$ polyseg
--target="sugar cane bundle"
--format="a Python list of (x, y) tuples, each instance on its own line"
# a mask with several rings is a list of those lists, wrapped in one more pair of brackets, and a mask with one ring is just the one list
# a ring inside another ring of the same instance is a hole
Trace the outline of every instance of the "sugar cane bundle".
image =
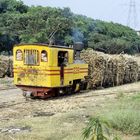
[(13, 77), (13, 60), (11, 59), (9, 59), (8, 63), (7, 76), (9, 77)]
[(126, 65), (125, 72), (124, 83), (130, 83), (138, 81), (139, 66), (138, 63), (134, 58), (135, 57), (131, 57), (127, 55), (125, 55), (125, 67)]
[(114, 63), (113, 63), (111, 58), (108, 54), (107, 62), (106, 60), (106, 65), (104, 75), (103, 83), (103, 87), (115, 86), (114, 85), (114, 72), (115, 68), (114, 67)]
[(97, 52), (91, 49), (86, 49), (88, 50), (83, 50), (81, 54), (81, 60), (82, 58), (85, 62), (89, 64), (89, 86), (90, 88), (105, 87), (115, 86), (122, 85), (122, 84), (135, 82), (138, 80), (140, 80), (140, 64), (136, 61), (134, 57), (127, 55), (110, 55), (99, 52)]
[(4, 77), (7, 71), (8, 66), (8, 62), (6, 57), (2, 56), (0, 58), (0, 78)]
[(124, 80), (125, 72), (125, 61), (123, 57), (122, 58), (122, 54), (121, 56), (115, 55), (113, 57), (112, 55), (112, 60), (114, 64), (116, 69), (114, 75), (114, 85), (118, 85), (116, 86), (121, 85), (122, 85)]
[(90, 85), (89, 87), (91, 88), (102, 87), (103, 83), (104, 74), (106, 67), (106, 56), (103, 55), (103, 53), (93, 51), (92, 49), (87, 49), (89, 50), (86, 50), (81, 53), (81, 57), (85, 62), (89, 64), (89, 82), (90, 80), (89, 85)]
[(137, 61), (138, 67), (138, 80), (140, 80), (140, 56), (136, 56), (135, 58), (134, 56), (136, 63)]
[(13, 75), (13, 61), (11, 57), (1, 56), (0, 57), (0, 78), (1, 78), (7, 75), (7, 76), (12, 77)]

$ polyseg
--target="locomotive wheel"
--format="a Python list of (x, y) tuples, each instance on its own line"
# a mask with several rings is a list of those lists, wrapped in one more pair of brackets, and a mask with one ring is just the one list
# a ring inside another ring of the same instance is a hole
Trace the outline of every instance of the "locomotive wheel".
[(75, 91), (75, 93), (80, 92), (80, 83), (77, 83), (76, 86), (74, 93)]
[(62, 95), (68, 95), (72, 94), (72, 88), (73, 87), (69, 86), (67, 87), (66, 87), (58, 89), (57, 94), (55, 95), (62, 96), (60, 95), (64, 96)]
[(82, 90), (86, 90), (87, 88), (88, 83), (86, 82), (81, 82), (80, 89)]
[(79, 82), (74, 82), (72, 88), (72, 92), (76, 93), (79, 92), (80, 92), (81, 88), (80, 84), (81, 86), (81, 83)]

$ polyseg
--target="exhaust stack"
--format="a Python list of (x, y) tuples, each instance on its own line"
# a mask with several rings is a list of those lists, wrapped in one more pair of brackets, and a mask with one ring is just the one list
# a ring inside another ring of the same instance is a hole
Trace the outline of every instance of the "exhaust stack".
[(80, 53), (84, 47), (84, 44), (81, 42), (76, 42), (73, 47), (74, 49), (75, 60), (80, 60)]

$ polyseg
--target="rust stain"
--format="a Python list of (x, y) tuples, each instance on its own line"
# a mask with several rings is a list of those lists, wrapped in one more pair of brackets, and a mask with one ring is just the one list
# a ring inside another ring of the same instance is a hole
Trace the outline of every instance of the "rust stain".
[(19, 75), (20, 79), (21, 78), (25, 77), (25, 73), (23, 72), (22, 71)]
[(29, 73), (37, 75), (38, 74), (38, 70), (34, 69), (29, 69), (28, 68), (27, 73)]

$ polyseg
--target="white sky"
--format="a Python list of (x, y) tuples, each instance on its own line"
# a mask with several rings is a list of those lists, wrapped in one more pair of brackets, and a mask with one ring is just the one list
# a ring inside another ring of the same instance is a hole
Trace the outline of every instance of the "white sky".
[[(127, 25), (127, 23), (129, 7), (130, 0), (21, 0), (27, 5), (37, 5), (55, 7), (59, 7), (61, 8), (66, 7), (70, 7), (71, 11), (77, 14), (80, 14), (85, 15), (94, 19), (98, 19), (106, 21), (111, 21), (123, 24), (123, 25)], [(139, 0), (135, 0), (136, 4), (137, 22), (137, 24), (135, 28), (138, 30), (140, 30), (140, 2)], [(134, 12), (132, 12), (131, 17), (131, 21), (130, 25), (133, 29), (134, 27), (134, 16), (133, 14)], [(133, 9), (131, 10), (133, 11)]]

